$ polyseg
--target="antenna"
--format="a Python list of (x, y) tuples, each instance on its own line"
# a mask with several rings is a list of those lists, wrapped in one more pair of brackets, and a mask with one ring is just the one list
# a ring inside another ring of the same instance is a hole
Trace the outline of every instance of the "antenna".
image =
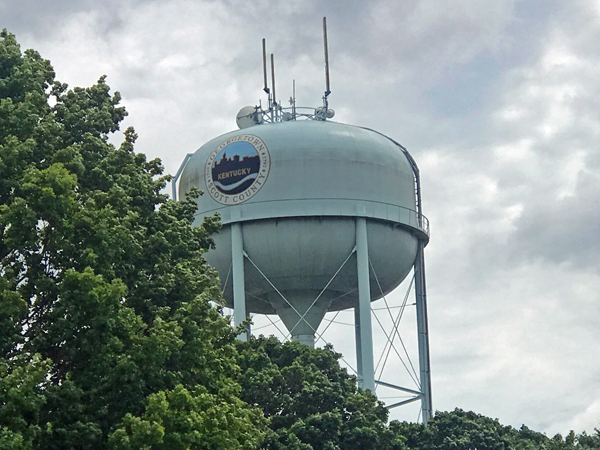
[(327, 30), (326, 17), (323, 17), (323, 26), (324, 46), (325, 66), (326, 84), (325, 97), (324, 97), (327, 102), (327, 96), (331, 93), (330, 88), (329, 66), (328, 55), (328, 51)]
[(296, 115), (296, 86), (295, 79), (293, 79), (293, 87), (292, 106), (292, 114), (295, 121)]
[(263, 90), (269, 95), (270, 91), (267, 84), (267, 72), (266, 51), (266, 40), (264, 37), (262, 40), (263, 60), (263, 66), (264, 82), (264, 86)]
[(274, 105), (276, 105), (275, 86), (275, 78), (274, 59), (274, 55), (271, 53), (270, 57), (271, 61), (271, 67), (272, 87), (272, 100)]
[[(255, 107), (256, 117), (260, 116), (260, 121), (255, 120), (254, 124), (258, 124), (264, 121), (271, 123), (284, 121), (295, 120), (299, 117), (305, 118), (309, 120), (326, 120), (334, 117), (335, 112), (328, 107), (328, 97), (331, 93), (330, 80), (327, 29), (326, 17), (323, 17), (323, 32), (326, 86), (324, 94), (322, 98), (323, 104), (317, 108), (303, 108), (306, 109), (312, 109), (312, 113), (298, 113), (296, 102), (296, 83), (293, 79), (293, 92), (290, 98), (290, 104), (291, 108), (285, 108), (277, 100), (276, 93), (275, 72), (274, 53), (270, 53), (270, 57), (271, 87), (268, 83), (268, 76), (266, 43), (266, 39), (262, 37), (263, 77), (264, 86), (263, 91), (267, 94), (268, 102), (268, 107), (263, 110), (261, 105)], [(291, 113), (283, 110), (291, 109)], [(246, 113), (245, 117), (250, 115)]]

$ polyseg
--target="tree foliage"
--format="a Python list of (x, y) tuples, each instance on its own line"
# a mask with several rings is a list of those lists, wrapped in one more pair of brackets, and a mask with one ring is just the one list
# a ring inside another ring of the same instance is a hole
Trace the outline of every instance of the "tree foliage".
[(132, 150), (136, 137), (132, 128), (125, 130), (123, 143), (117, 148), (108, 141), (126, 115), (118, 93), (112, 94), (103, 76), (93, 87), (71, 89), (55, 80), (51, 64), (32, 49), (22, 52), (14, 36), (3, 30), (0, 41), (0, 448), (23, 449), (179, 448), (234, 449), (256, 448), (263, 439), (263, 413), (240, 400), (233, 332), (226, 321), (210, 303), (221, 299), (215, 275), (201, 256), (212, 244), (210, 235), (220, 227), (216, 218), (207, 219), (201, 227), (191, 227), (196, 205), (192, 195), (182, 202), (173, 202), (161, 193), (166, 181), (160, 160), (149, 160)]
[(572, 431), (564, 438), (559, 434), (551, 438), (542, 433), (536, 432), (523, 425), (520, 429), (501, 425), (497, 419), (492, 419), (476, 413), (459, 409), (449, 412), (437, 412), (427, 425), (409, 423), (391, 422), (390, 427), (395, 433), (405, 436), (408, 448), (412, 450), (474, 450), (478, 449), (519, 450), (585, 450), (600, 449), (600, 431), (591, 437), (585, 433), (577, 435)]
[(391, 431), (386, 425), (388, 412), (372, 393), (357, 388), (356, 379), (339, 365), (340, 354), (333, 352), (331, 348), (315, 349), (293, 342), (283, 344), (273, 337), (268, 338), (251, 338), (247, 343), (238, 342), (239, 362), (242, 371), (238, 379), (242, 387), (241, 398), (251, 405), (260, 406), (269, 422), (269, 429), (262, 448), (272, 450), (349, 450), (354, 449), (405, 450), (404, 437)]

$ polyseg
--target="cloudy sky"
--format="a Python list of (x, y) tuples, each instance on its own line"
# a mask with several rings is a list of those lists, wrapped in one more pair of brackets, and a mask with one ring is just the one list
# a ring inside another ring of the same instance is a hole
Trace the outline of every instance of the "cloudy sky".
[[(169, 173), (175, 173), (184, 156), (210, 139), (235, 128), (235, 115), (242, 106), (256, 104), (262, 97), (261, 38), (267, 38), (268, 52), (275, 52), (278, 96), (288, 98), (295, 78), (298, 105), (319, 106), (324, 88), (321, 19), (328, 16), (332, 93), (329, 100), (338, 121), (376, 129), (405, 145), (420, 164), (425, 212), (432, 224), (432, 240), (426, 249), (434, 404), (435, 410), (468, 409), (499, 419), (503, 424), (525, 425), (548, 434), (592, 430), (600, 425), (600, 202), (600, 0), (452, 0), (291, 1), (111, 0), (96, 2), (89, 0), (5, 0), (0, 3), (0, 26), (16, 34), (23, 48), (33, 48), (52, 61), (59, 80), (73, 86), (89, 86), (105, 73), (112, 88), (120, 92), (130, 114), (124, 125), (134, 126), (140, 136), (136, 150), (162, 159)], [(337, 324), (327, 331), (336, 348), (351, 354), (346, 337), (353, 329)], [(394, 417), (416, 420), (415, 408), (394, 412)], [(403, 287), (389, 297), (390, 303), (398, 305), (404, 294)], [(410, 315), (410, 310), (402, 323), (411, 331)], [(396, 373), (394, 369), (385, 379), (394, 382)], [(352, 314), (336, 318), (351, 323)]]

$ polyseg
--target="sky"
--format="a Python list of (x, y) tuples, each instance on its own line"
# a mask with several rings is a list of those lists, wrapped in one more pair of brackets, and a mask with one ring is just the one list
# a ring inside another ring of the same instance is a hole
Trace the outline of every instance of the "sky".
[[(433, 401), (435, 410), (469, 409), (517, 427), (522, 424), (551, 436), (571, 430), (593, 432), (600, 424), (600, 75), (600, 0), (457, 0), (450, 2), (427, 0), (315, 1), (153, 0), (57, 1), (5, 0), (0, 2), (0, 26), (15, 34), (23, 49), (34, 48), (53, 63), (57, 79), (72, 86), (90, 86), (104, 73), (110, 86), (120, 92), (129, 114), (122, 127), (133, 126), (139, 135), (135, 150), (162, 159), (168, 173), (174, 174), (185, 156), (220, 134), (236, 129), (235, 114), (244, 106), (263, 102), (261, 39), (266, 37), (268, 51), (275, 54), (278, 97), (288, 99), (295, 79), (297, 105), (319, 107), (324, 89), (322, 17), (327, 15), (331, 82), (330, 107), (336, 111), (335, 121), (377, 129), (407, 147), (420, 167), (424, 212), (431, 222), (431, 240), (426, 250)], [(335, 324), (327, 330), (328, 338), (352, 366), (351, 326)], [(414, 320), (409, 306), (404, 322), (407, 348), (414, 344)], [(416, 420), (419, 406), (393, 409), (392, 418)], [(404, 383), (398, 363), (389, 363), (386, 381)], [(401, 305), (407, 283), (388, 297), (390, 305)], [(376, 357), (386, 338), (377, 330)], [(335, 321), (351, 323), (353, 314), (343, 313)]]

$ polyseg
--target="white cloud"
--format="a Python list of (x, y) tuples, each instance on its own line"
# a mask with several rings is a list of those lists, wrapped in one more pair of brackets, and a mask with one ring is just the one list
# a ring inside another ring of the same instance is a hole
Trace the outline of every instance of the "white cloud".
[(596, 393), (591, 399), (588, 407), (582, 412), (576, 415), (569, 421), (568, 425), (570, 429), (575, 430), (585, 429), (590, 431), (595, 429), (600, 428), (599, 418), (600, 416), (600, 393)]

